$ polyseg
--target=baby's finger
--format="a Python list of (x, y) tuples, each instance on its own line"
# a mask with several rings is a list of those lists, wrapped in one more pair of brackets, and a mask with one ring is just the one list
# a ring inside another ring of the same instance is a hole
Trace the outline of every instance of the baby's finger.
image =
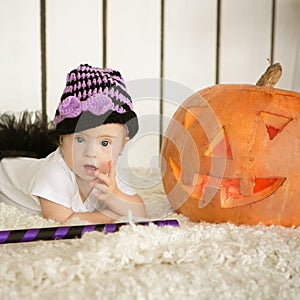
[(103, 194), (107, 194), (108, 190), (107, 186), (103, 184), (99, 183), (97, 183), (93, 185), (94, 188), (99, 191), (99, 193)]
[(115, 173), (115, 168), (112, 160), (108, 162), (109, 169), (108, 176), (111, 180), (114, 180), (115, 179), (116, 171)]
[(110, 194), (108, 188), (104, 185), (98, 185), (96, 188), (97, 192), (94, 193), (94, 194), (98, 200), (103, 201), (106, 203), (106, 201), (110, 198)]
[(110, 179), (106, 174), (100, 173), (99, 173), (98, 177), (98, 181), (99, 179), (103, 185), (104, 184), (108, 186), (110, 183)]
[(98, 178), (94, 179), (93, 181), (91, 181), (90, 185), (93, 186), (98, 183), (101, 183), (99, 184), (103, 183), (102, 180), (101, 180)]

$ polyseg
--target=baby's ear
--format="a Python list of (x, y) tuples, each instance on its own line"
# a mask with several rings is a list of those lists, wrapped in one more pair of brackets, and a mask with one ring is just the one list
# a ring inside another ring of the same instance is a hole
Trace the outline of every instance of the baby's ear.
[(124, 141), (123, 142), (123, 147), (121, 148), (124, 148), (129, 140), (129, 137), (125, 137)]

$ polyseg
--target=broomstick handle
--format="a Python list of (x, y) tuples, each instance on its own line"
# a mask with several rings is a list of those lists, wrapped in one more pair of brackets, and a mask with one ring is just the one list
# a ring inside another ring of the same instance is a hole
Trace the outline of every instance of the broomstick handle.
[[(81, 238), (86, 232), (97, 231), (106, 233), (110, 233), (118, 231), (121, 226), (127, 225), (130, 223), (114, 223), (110, 224), (81, 225), (67, 226), (56, 227), (36, 228), (24, 229), (10, 230), (0, 231), (0, 244), (12, 243), (27, 242), (37, 241), (44, 240), (51, 240), (66, 239)], [(139, 222), (134, 224), (141, 225), (148, 226), (151, 222), (159, 227), (168, 226), (179, 226), (179, 222), (173, 218), (169, 220), (158, 220), (146, 222)]]

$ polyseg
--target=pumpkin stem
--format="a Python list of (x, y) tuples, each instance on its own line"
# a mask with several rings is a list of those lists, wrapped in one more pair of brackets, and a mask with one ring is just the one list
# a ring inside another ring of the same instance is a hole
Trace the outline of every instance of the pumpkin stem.
[(279, 62), (274, 64), (269, 66), (266, 70), (264, 74), (263, 73), (255, 85), (260, 86), (264, 86), (273, 88), (276, 85), (280, 78), (282, 73), (282, 68)]

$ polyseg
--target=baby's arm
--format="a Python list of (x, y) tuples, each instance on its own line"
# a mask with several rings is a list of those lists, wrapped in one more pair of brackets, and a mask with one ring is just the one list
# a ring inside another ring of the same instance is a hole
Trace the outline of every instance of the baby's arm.
[(134, 217), (146, 218), (146, 213), (145, 206), (141, 198), (137, 194), (133, 195), (129, 195), (122, 192), (118, 187), (115, 180), (116, 172), (111, 160), (109, 163), (109, 171), (108, 175), (103, 174), (96, 171), (94, 175), (98, 178), (92, 182), (92, 186), (99, 191), (96, 196), (100, 201), (106, 204), (109, 209), (113, 211), (113, 212), (122, 216), (127, 216), (130, 210)]
[(87, 213), (75, 213), (72, 209), (40, 197), (40, 203), (43, 217), (49, 219), (49, 218), (61, 223), (63, 223), (72, 218), (77, 217), (80, 219), (96, 224), (100, 224), (111, 223), (120, 218), (120, 216), (112, 212), (107, 210)]

